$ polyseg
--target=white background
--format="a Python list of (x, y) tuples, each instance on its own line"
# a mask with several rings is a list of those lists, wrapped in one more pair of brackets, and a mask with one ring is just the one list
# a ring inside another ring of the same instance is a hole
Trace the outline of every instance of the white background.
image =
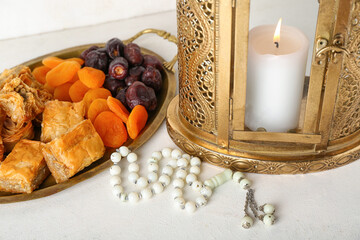
[[(174, 209), (171, 199), (171, 186), (162, 194), (149, 201), (133, 205), (121, 203), (112, 196), (109, 184), (109, 175), (106, 171), (69, 189), (48, 197), (27, 202), (0, 205), (0, 239), (183, 239), (322, 239), (360, 239), (360, 210), (359, 206), (360, 190), (357, 185), (360, 180), (360, 160), (341, 168), (325, 172), (305, 175), (291, 175), (277, 176), (248, 174), (248, 178), (253, 180), (256, 191), (256, 198), (259, 203), (272, 203), (276, 205), (278, 221), (273, 227), (266, 228), (258, 221), (252, 229), (245, 230), (240, 227), (245, 192), (232, 182), (227, 183), (216, 190), (208, 205), (192, 215)], [(176, 19), (175, 10), (165, 13), (85, 27), (8, 40), (0, 41), (0, 70), (10, 67), (32, 58), (57, 50), (86, 43), (103, 42), (115, 36), (125, 39), (142, 29), (150, 27), (164, 29), (176, 35)], [(252, 26), (256, 23), (274, 23), (281, 14), (289, 25), (295, 25), (302, 29), (309, 37), (313, 36), (316, 16), (316, 0), (299, 1), (293, 0), (273, 1), (270, 6), (267, 0), (253, 1), (252, 13), (257, 15), (252, 20)], [(164, 123), (157, 133), (138, 151), (143, 169), (146, 170), (146, 160), (152, 151), (161, 149), (168, 146), (175, 147), (168, 135)], [(154, 36), (145, 36), (135, 42), (157, 52), (169, 61), (176, 52), (176, 47)], [(212, 176), (222, 170), (203, 163), (201, 178), (203, 180)], [(134, 189), (124, 180), (125, 189), (129, 191)], [(186, 193), (191, 198), (193, 194)]]
[(101, 23), (161, 12), (175, 9), (175, 0), (0, 0), (0, 39), (4, 39), (60, 30), (77, 27), (93, 25)]

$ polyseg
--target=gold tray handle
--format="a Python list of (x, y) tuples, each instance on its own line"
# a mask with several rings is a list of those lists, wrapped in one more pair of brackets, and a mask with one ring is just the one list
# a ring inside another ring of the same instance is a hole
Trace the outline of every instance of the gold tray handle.
[[(127, 44), (134, 41), (135, 40), (141, 36), (149, 33), (153, 33), (156, 34), (161, 37), (170, 42), (177, 44), (177, 38), (169, 33), (165, 31), (156, 29), (146, 29), (141, 31), (129, 39), (125, 40), (124, 43)], [(170, 62), (163, 62), (163, 67), (170, 71), (175, 72), (174, 67), (174, 66), (177, 61), (177, 53)]]

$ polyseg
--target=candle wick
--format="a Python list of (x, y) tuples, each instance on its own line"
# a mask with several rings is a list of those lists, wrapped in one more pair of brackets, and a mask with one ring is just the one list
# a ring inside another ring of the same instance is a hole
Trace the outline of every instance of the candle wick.
[(279, 48), (279, 42), (274, 42), (276, 46), (276, 48)]

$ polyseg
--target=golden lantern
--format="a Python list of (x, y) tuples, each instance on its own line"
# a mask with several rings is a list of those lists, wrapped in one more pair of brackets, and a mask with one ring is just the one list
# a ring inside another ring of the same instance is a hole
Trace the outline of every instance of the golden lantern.
[(272, 174), (295, 174), (321, 171), (345, 165), (360, 158), (360, 4), (360, 0), (320, 0), (319, 10), (310, 76), (307, 80), (306, 89), (302, 102), (301, 115), (298, 128), (293, 131), (284, 133), (249, 130), (245, 124), (245, 114), (247, 75), (247, 64), (250, 4), (250, 0), (220, 0), (201, 0), (177, 0), (178, 33), (179, 85), (179, 96), (173, 99), (168, 108), (167, 119), (168, 132), (176, 144), (189, 154), (198, 155), (208, 162), (215, 165), (241, 171)]

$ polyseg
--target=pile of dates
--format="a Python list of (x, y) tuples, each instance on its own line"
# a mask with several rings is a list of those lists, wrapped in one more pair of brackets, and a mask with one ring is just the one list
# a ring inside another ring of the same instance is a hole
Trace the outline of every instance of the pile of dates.
[(103, 87), (111, 91), (112, 95), (121, 101), (127, 108), (132, 109), (137, 105), (143, 105), (149, 112), (155, 109), (157, 105), (156, 93), (160, 92), (162, 85), (162, 76), (163, 68), (161, 62), (157, 57), (150, 55), (143, 55), (139, 46), (133, 42), (126, 45), (118, 38), (114, 38), (107, 41), (105, 48), (100, 48), (97, 46), (92, 46), (84, 51), (80, 56), (85, 62), (85, 66), (95, 68), (103, 71), (106, 75), (106, 79)]

